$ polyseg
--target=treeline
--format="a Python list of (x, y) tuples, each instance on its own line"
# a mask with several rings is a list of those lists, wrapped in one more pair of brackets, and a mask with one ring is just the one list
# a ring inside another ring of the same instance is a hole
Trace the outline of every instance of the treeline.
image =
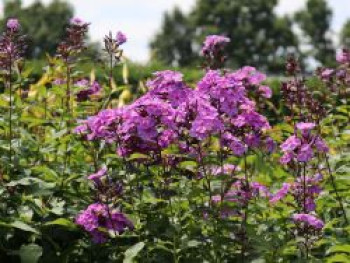
[[(211, 34), (221, 34), (229, 37), (231, 41), (227, 47), (228, 58), (227, 66), (235, 68), (245, 65), (251, 65), (270, 73), (281, 74), (287, 54), (293, 54), (297, 56), (301, 65), (305, 67), (312, 65), (334, 66), (335, 48), (350, 44), (350, 18), (344, 25), (339, 35), (335, 36), (331, 29), (331, 24), (333, 13), (326, 0), (308, 0), (304, 8), (292, 14), (282, 16), (275, 13), (279, 0), (197, 0), (196, 4), (188, 14), (183, 13), (179, 8), (175, 8), (171, 11), (165, 13), (159, 30), (150, 43), (151, 59), (148, 64), (166, 66), (191, 68), (200, 63), (200, 52), (201, 44), (205, 36)], [(24, 7), (21, 0), (5, 0), (3, 14), (0, 25), (4, 25), (6, 20), (11, 17), (17, 17), (21, 22), (23, 32), (27, 35), (29, 44), (26, 57), (33, 59), (45, 59), (47, 54), (54, 54), (58, 43), (63, 35), (66, 24), (73, 15), (75, 11), (68, 1), (60, 0), (54, 0), (45, 6), (39, 0), (28, 6)], [(86, 53), (91, 59), (88, 61), (98, 61), (101, 45), (89, 41)]]
[(185, 14), (178, 8), (164, 14), (161, 27), (158, 33), (151, 42), (152, 58), (160, 61), (168, 65), (190, 66), (199, 61), (200, 45), (206, 35), (211, 34), (222, 34), (232, 39), (227, 48), (229, 58), (227, 62), (228, 66), (237, 67), (249, 64), (269, 72), (276, 73), (281, 72), (286, 56), (291, 53), (298, 56), (302, 65), (319, 64), (326, 66), (333, 66), (336, 48), (343, 45), (349, 44), (350, 34), (350, 19), (344, 26), (336, 41), (334, 41), (334, 33), (331, 29), (331, 24), (333, 13), (326, 0), (308, 0), (304, 8), (293, 14), (281, 16), (276, 13), (276, 8), (279, 2), (278, 0), (198, 0), (193, 8), (189, 13)]

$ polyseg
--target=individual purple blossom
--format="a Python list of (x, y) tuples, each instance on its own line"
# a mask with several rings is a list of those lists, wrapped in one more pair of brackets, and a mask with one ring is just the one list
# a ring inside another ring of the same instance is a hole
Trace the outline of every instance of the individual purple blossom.
[(105, 174), (106, 176), (107, 170), (107, 169), (108, 168), (104, 167), (102, 168), (95, 173), (92, 174), (88, 176), (88, 179), (94, 181), (95, 183), (99, 183), (101, 179)]
[(291, 187), (291, 184), (287, 183), (283, 183), (282, 188), (277, 191), (276, 194), (272, 195), (270, 199), (270, 203), (274, 204), (275, 203), (283, 199), (288, 193)]
[(249, 85), (260, 85), (265, 79), (266, 81), (266, 75), (256, 70), (256, 68), (249, 66), (244, 66), (244, 67), (236, 71), (232, 76), (237, 80), (244, 82)]
[(192, 94), (193, 90), (187, 87), (183, 81), (183, 75), (179, 72), (168, 70), (163, 71), (159, 71), (154, 73), (154, 78), (147, 82), (147, 85), (150, 89), (148, 95), (153, 96), (165, 101), (169, 102), (172, 106), (172, 107), (176, 108), (185, 101)]
[(18, 31), (20, 26), (20, 24), (18, 20), (18, 19), (15, 18), (11, 18), (7, 20), (6, 26), (9, 30), (14, 31)]
[(80, 26), (86, 23), (81, 19), (77, 17), (75, 17), (70, 19), (70, 24), (73, 25)]
[(303, 132), (305, 131), (309, 131), (315, 128), (316, 124), (315, 126), (315, 123), (305, 122), (299, 122), (301, 123), (297, 123), (296, 126), (297, 129)]
[(334, 73), (335, 71), (332, 69), (324, 68), (326, 69), (322, 69), (321, 74), (321, 78), (324, 80), (329, 80)]
[(310, 214), (307, 214), (301, 213), (299, 214), (294, 214), (292, 217), (293, 221), (297, 223), (302, 223), (306, 225), (314, 228), (318, 230), (321, 230), (324, 226), (324, 222), (316, 217)]
[(225, 164), (222, 166), (216, 166), (211, 168), (211, 171), (212, 175), (216, 176), (223, 175), (231, 175), (235, 173), (236, 171), (240, 171), (240, 168), (235, 165), (231, 164)]
[(280, 159), (280, 163), (283, 164), (287, 164), (292, 160), (294, 156), (293, 152), (285, 152), (281, 158)]
[(233, 154), (238, 156), (242, 156), (247, 150), (247, 146), (238, 138), (234, 136), (230, 133), (227, 132), (223, 134), (221, 138), (221, 143), (222, 145), (227, 147), (232, 150)]
[(313, 151), (310, 145), (309, 144), (305, 144), (301, 146), (297, 154), (297, 160), (300, 162), (307, 162), (312, 159), (313, 155)]
[(258, 89), (261, 95), (266, 98), (271, 98), (272, 96), (272, 91), (268, 86), (262, 85), (264, 86), (260, 86)]
[(281, 148), (283, 152), (292, 151), (294, 150), (301, 145), (301, 140), (297, 137), (294, 135), (290, 136), (280, 147)]
[(345, 49), (343, 49), (337, 54), (336, 58), (337, 62), (341, 64), (345, 64), (350, 62), (350, 50), (343, 48)]
[(329, 152), (329, 148), (324, 140), (319, 136), (318, 136), (315, 140), (314, 144), (316, 148), (319, 152), (325, 153)]
[(276, 143), (271, 137), (267, 137), (264, 142), (267, 152), (270, 153), (274, 152), (276, 148)]
[(119, 46), (123, 44), (127, 41), (127, 38), (125, 34), (119, 31), (118, 31), (116, 35), (116, 41)]
[(257, 148), (260, 144), (260, 136), (256, 134), (247, 134), (244, 139), (244, 141), (248, 147), (253, 148)]
[(63, 79), (61, 78), (56, 78), (55, 80), (54, 78), (53, 84), (58, 86), (61, 85), (65, 84), (67, 82)]

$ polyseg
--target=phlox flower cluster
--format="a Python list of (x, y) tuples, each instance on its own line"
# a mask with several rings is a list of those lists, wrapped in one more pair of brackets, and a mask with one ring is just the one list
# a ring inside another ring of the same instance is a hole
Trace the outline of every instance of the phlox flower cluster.
[(313, 123), (307, 123), (301, 122), (296, 124), (296, 132), (288, 138), (286, 140), (280, 147), (283, 153), (283, 155), (280, 160), (281, 164), (287, 164), (294, 161), (299, 162), (305, 163), (309, 161), (314, 157), (316, 152), (322, 153), (326, 153), (329, 151), (328, 147), (325, 142), (320, 135), (312, 133), (312, 130), (317, 126)]
[(111, 210), (106, 204), (95, 203), (88, 206), (86, 210), (82, 211), (76, 218), (76, 223), (84, 228), (88, 232), (92, 235), (93, 241), (97, 243), (103, 243), (107, 241), (108, 236), (108, 232), (111, 231), (120, 234), (128, 229), (132, 230), (134, 228), (133, 224), (123, 213), (116, 211)]
[(14, 63), (22, 59), (26, 48), (24, 36), (20, 35), (20, 24), (18, 20), (19, 19), (11, 18), (7, 20), (6, 26), (6, 30), (0, 37), (0, 69), (5, 71), (9, 71), (11, 67), (13, 67)]
[(204, 44), (202, 48), (202, 54), (204, 55), (208, 54), (212, 54), (216, 52), (219, 49), (223, 48), (226, 44), (230, 42), (230, 40), (228, 37), (217, 35), (210, 35), (208, 36), (207, 36), (204, 42)]
[(300, 213), (302, 214), (294, 214), (292, 218), (294, 222), (295, 222), (298, 224), (302, 224), (306, 226), (310, 227), (316, 230), (321, 230), (324, 226), (324, 222), (316, 217), (310, 214), (306, 214)]
[[(220, 137), (221, 145), (232, 151), (232, 153), (239, 156), (244, 154), (249, 148), (256, 148), (262, 146), (270, 150), (274, 149), (274, 144), (270, 137), (265, 136), (265, 131), (271, 128), (266, 118), (255, 110), (255, 102), (248, 97), (248, 92), (252, 90), (259, 92), (259, 88), (266, 87), (261, 84), (266, 76), (251, 67), (246, 67), (240, 70), (223, 74), (218, 71), (208, 71), (204, 77), (198, 83), (194, 89), (188, 87), (183, 80), (182, 73), (167, 70), (155, 73), (153, 79), (147, 82), (150, 91), (131, 104), (121, 108), (104, 110), (82, 122), (81, 126), (77, 127), (76, 132), (87, 136), (88, 140), (104, 140), (111, 143), (115, 142), (118, 146), (118, 153), (125, 156), (138, 152), (145, 153), (158, 152), (172, 144), (176, 144), (185, 152), (195, 152), (196, 145), (212, 136)], [(264, 91), (261, 96), (266, 97)]]

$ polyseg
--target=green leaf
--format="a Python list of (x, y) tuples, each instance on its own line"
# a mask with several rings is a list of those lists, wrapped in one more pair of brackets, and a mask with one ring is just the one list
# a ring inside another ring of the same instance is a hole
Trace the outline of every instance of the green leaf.
[(327, 263), (345, 263), (350, 262), (350, 257), (349, 257), (344, 254), (337, 254), (327, 259)]
[(19, 251), (19, 255), (21, 259), (21, 263), (37, 263), (42, 254), (43, 250), (42, 247), (41, 247), (36, 244), (31, 244), (27, 245), (22, 245)]
[(144, 242), (139, 242), (127, 250), (125, 252), (123, 263), (131, 263), (135, 262), (133, 260), (143, 248), (144, 248), (145, 244)]
[(63, 218), (60, 218), (56, 219), (56, 220), (45, 223), (45, 226), (59, 225), (64, 227), (70, 230), (74, 230), (77, 229), (76, 225), (71, 221), (67, 219)]
[(15, 228), (20, 229), (27, 232), (31, 232), (37, 234), (39, 234), (39, 232), (35, 229), (29, 225), (25, 223), (22, 221), (16, 221), (12, 223), (11, 226)]
[(345, 253), (350, 254), (350, 245), (345, 244), (343, 245), (336, 245), (331, 247), (327, 252), (327, 254), (338, 253)]

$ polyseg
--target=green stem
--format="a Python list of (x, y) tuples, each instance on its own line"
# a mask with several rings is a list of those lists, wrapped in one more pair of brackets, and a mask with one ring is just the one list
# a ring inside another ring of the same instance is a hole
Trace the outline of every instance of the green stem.
[(8, 83), (10, 95), (10, 102), (9, 121), (9, 162), (10, 166), (9, 173), (11, 176), (12, 168), (12, 136), (13, 138), (12, 129), (12, 106), (13, 108), (12, 99), (13, 96), (12, 91), (12, 62), (10, 58), (9, 76), (9, 81)]

